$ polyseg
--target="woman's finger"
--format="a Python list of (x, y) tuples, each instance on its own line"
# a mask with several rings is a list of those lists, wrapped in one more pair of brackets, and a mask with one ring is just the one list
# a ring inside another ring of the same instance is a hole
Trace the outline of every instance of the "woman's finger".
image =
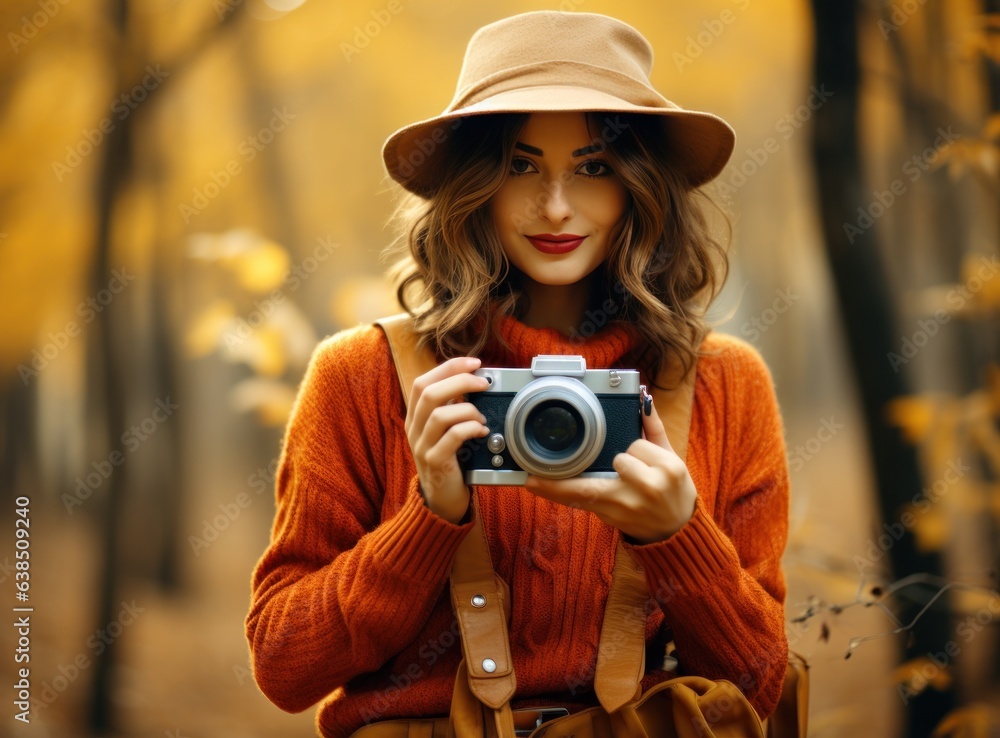
[(642, 412), (642, 425), (645, 438), (652, 443), (662, 448), (672, 449), (669, 439), (666, 433), (665, 428), (656, 408), (654, 403), (651, 402), (652, 408), (649, 416)]
[(461, 372), (470, 372), (480, 368), (481, 360), (476, 357), (455, 357), (442, 363), (415, 379), (411, 389), (418, 392), (443, 379)]
[(462, 373), (470, 373), (481, 367), (481, 359), (474, 357), (455, 357), (440, 364), (429, 371), (417, 377), (411, 386), (408, 401), (408, 407), (414, 407), (425, 390), (444, 379)]
[(638, 439), (629, 446), (626, 453), (634, 457), (645, 464), (650, 466), (667, 464), (677, 457), (675, 453), (667, 447), (660, 446), (647, 439)]
[(533, 475), (529, 475), (524, 485), (526, 489), (536, 495), (557, 503), (576, 508), (581, 508), (593, 511), (609, 493), (618, 482), (612, 479), (590, 478), (551, 479)]
[[(620, 453), (613, 459), (613, 465), (622, 481), (630, 486), (645, 489), (658, 489), (664, 485), (664, 473), (662, 468), (648, 464), (643, 460), (629, 453)], [(662, 453), (664, 449), (657, 449)]]
[(432, 410), (425, 425), (424, 435), (436, 441), (453, 425), (462, 421), (476, 420), (485, 425), (486, 417), (471, 402), (461, 402), (459, 403), (442, 405)]
[(439, 467), (456, 460), (456, 454), (459, 448), (468, 440), (485, 435), (490, 431), (476, 419), (457, 423), (451, 426), (428, 451), (425, 456), (425, 461), (432, 466)]
[(457, 374), (447, 376), (429, 385), (419, 388), (419, 395), (415, 389), (416, 402), (413, 409), (410, 427), (419, 433), (425, 426), (431, 413), (437, 408), (448, 404), (449, 400), (460, 398), (466, 394), (486, 389), (489, 385), (486, 379), (464, 371)]

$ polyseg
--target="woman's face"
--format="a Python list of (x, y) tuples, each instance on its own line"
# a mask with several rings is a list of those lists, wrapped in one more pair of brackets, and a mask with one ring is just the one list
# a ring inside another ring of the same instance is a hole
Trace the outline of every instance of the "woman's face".
[(583, 279), (605, 260), (609, 251), (611, 230), (624, 214), (627, 190), (605, 160), (600, 140), (588, 132), (585, 115), (579, 112), (532, 113), (519, 135), (506, 181), (490, 200), (492, 220), (507, 258), (533, 281), (547, 285), (571, 285)]

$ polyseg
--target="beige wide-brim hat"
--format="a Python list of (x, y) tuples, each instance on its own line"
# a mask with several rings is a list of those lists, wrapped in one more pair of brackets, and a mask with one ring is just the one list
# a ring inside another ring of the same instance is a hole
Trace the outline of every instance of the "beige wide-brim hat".
[(451, 133), (465, 116), (503, 113), (561, 111), (600, 111), (661, 115), (673, 163), (683, 172), (691, 188), (706, 183), (720, 173), (732, 154), (736, 134), (726, 121), (710, 113), (685, 109), (662, 96), (648, 82), (654, 54), (650, 43), (631, 26), (614, 18), (594, 13), (554, 11), (534, 11), (513, 16), (480, 28), (469, 41), (454, 98), (441, 115), (400, 128), (387, 139), (381, 152), (390, 177), (412, 192), (429, 198), (435, 191), (441, 176), (441, 161)]

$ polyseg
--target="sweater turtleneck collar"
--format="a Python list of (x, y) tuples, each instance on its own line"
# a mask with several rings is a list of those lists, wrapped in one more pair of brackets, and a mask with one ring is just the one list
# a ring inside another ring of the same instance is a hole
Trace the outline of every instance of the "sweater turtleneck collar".
[[(630, 368), (625, 365), (634, 360), (639, 344), (639, 334), (631, 325), (619, 323), (604, 326), (601, 330), (588, 336), (580, 333), (568, 337), (553, 328), (539, 328), (531, 327), (512, 316), (501, 316), (495, 324), (498, 335), (493, 335), (481, 355), (483, 366), (501, 366), (513, 368), (530, 368), (532, 358), (539, 354), (580, 355), (586, 358), (587, 369), (610, 368)], [(501, 335), (510, 347), (504, 347), (500, 340)]]

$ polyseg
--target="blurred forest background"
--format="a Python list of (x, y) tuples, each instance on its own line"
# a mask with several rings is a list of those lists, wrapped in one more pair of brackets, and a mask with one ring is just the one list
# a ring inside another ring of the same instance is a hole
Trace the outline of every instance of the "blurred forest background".
[[(997, 592), (1000, 447), (1000, 207), (1000, 4), (995, 0), (708, 0), (698, 3), (583, 0), (452, 3), (434, 0), (4, 0), (0, 22), (0, 606), (31, 605), (31, 725), (14, 721), (15, 629), (0, 627), (1, 736), (264, 736), (311, 735), (314, 712), (286, 715), (260, 695), (250, 673), (242, 624), (248, 604), (250, 571), (268, 540), (280, 434), (309, 354), (319, 338), (397, 310), (379, 260), (394, 199), (380, 159), (380, 143), (398, 126), (439, 113), (451, 98), (466, 43), (474, 29), (509, 14), (547, 8), (607, 13), (638, 27), (658, 53), (652, 81), (669, 99), (725, 116), (739, 133), (735, 156), (713, 189), (735, 220), (731, 277), (712, 312), (725, 330), (753, 343), (771, 366), (785, 420), (793, 493), (787, 565), (789, 643), (811, 661), (811, 736), (1000, 736), (1000, 596)], [(17, 602), (15, 519), (30, 500), (30, 589), (28, 602)]]

